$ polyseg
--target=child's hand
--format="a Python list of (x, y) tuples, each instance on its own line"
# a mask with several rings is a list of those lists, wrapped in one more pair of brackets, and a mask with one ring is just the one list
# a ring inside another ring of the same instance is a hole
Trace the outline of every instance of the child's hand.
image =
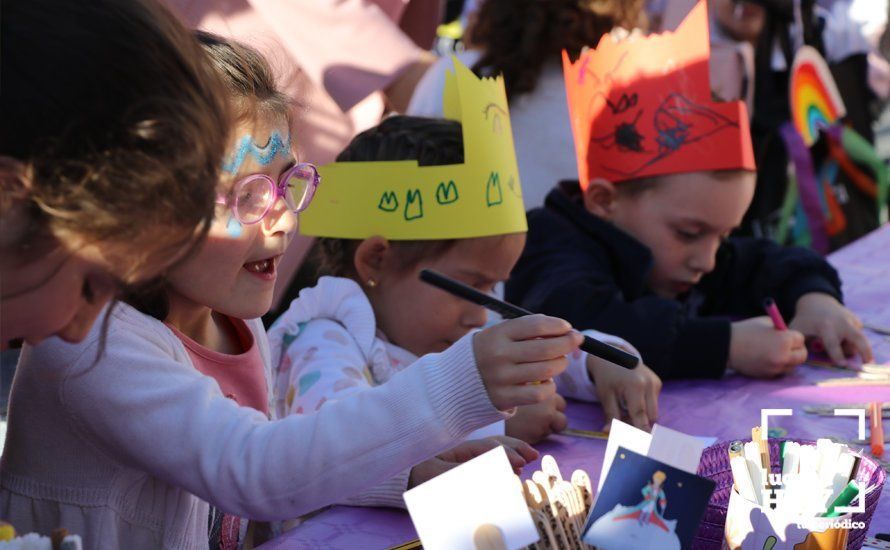
[(809, 293), (798, 299), (796, 306), (796, 315), (789, 326), (805, 335), (820, 338), (824, 347), (832, 362), (840, 364), (845, 363), (846, 358), (858, 354), (864, 362), (871, 362), (873, 358), (870, 343), (862, 332), (863, 325), (859, 318), (830, 295), (819, 293)]
[(613, 418), (622, 419), (622, 404), (632, 425), (648, 432), (657, 419), (658, 411), (658, 396), (662, 387), (662, 381), (653, 371), (641, 363), (634, 369), (629, 370), (593, 356), (588, 356), (587, 369), (595, 385), (598, 398), (602, 404), (606, 418), (605, 430), (608, 430)]
[(566, 406), (565, 400), (558, 394), (554, 394), (550, 399), (538, 404), (519, 407), (515, 415), (506, 421), (506, 434), (531, 444), (539, 442), (552, 433), (564, 430), (567, 426), (567, 419), (564, 413)]
[(732, 323), (730, 348), (728, 366), (741, 373), (753, 377), (776, 377), (787, 373), (806, 360), (807, 352), (804, 342), (804, 336), (796, 330), (779, 331), (775, 329), (769, 317), (763, 316)]
[(441, 459), (450, 462), (459, 464), (470, 460), (501, 445), (505, 448), (512, 467), (517, 470), (538, 458), (539, 454), (533, 447), (525, 442), (515, 438), (506, 436), (493, 436), (481, 439), (466, 441), (437, 456)]
[(412, 488), (429, 480), (457, 466), (497, 447), (503, 445), (511, 465), (517, 475), (521, 473), (522, 467), (538, 458), (539, 454), (534, 448), (520, 440), (504, 436), (497, 436), (482, 439), (466, 441), (447, 451), (412, 468), (409, 478), (408, 488)]
[(544, 402), (552, 397), (556, 392), (552, 378), (565, 370), (568, 362), (566, 356), (577, 348), (583, 341), (582, 335), (571, 328), (570, 324), (563, 320), (542, 315), (533, 315), (503, 322), (476, 333), (473, 340), (473, 347), (479, 371), (493, 405), (499, 410), (508, 410), (514, 407)]

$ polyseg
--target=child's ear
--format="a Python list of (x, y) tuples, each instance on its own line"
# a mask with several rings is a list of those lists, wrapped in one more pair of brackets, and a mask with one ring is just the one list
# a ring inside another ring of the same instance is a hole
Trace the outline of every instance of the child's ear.
[(617, 195), (615, 184), (607, 180), (600, 178), (594, 178), (590, 183), (586, 190), (583, 191), (583, 198), (585, 209), (589, 212), (599, 217), (609, 220), (612, 216)]
[(389, 241), (385, 238), (381, 236), (374, 236), (363, 240), (358, 246), (355, 251), (354, 258), (354, 265), (358, 280), (362, 286), (375, 287), (380, 280), (385, 267), (386, 254), (391, 248)]

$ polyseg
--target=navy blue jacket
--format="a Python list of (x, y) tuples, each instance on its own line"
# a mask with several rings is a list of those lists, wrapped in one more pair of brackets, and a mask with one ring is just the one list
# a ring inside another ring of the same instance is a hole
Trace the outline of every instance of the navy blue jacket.
[(691, 291), (674, 300), (655, 295), (647, 286), (647, 277), (653, 266), (653, 257), (649, 249), (624, 231), (588, 212), (583, 206), (579, 187), (577, 181), (561, 183), (549, 193), (544, 207), (528, 212), (529, 233), (526, 246), (506, 286), (506, 299), (530, 310), (564, 318), (580, 329), (591, 328), (623, 337), (640, 351), (646, 364), (664, 379), (721, 377), (725, 370), (729, 354), (730, 320), (765, 314), (762, 305), (765, 297), (773, 297), (786, 319), (792, 319), (797, 298), (809, 292), (823, 292), (841, 300), (840, 282), (835, 270), (816, 253), (802, 248), (784, 248), (767, 239), (729, 238), (718, 250), (715, 269), (704, 277)]

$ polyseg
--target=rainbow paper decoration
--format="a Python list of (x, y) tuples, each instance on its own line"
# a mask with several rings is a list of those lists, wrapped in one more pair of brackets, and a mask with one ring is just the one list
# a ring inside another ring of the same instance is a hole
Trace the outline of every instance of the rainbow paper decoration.
[(846, 114), (845, 107), (833, 78), (826, 63), (817, 50), (809, 46), (803, 46), (798, 51), (793, 62), (789, 89), (792, 120), (795, 128), (803, 139), (807, 147), (812, 146), (818, 139), (820, 129), (826, 129)]

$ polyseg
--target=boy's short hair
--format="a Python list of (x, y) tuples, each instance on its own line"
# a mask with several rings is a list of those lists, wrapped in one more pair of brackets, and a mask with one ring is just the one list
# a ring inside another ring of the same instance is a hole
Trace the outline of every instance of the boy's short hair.
[[(460, 164), (464, 162), (464, 149), (461, 123), (451, 120), (398, 115), (387, 118), (377, 126), (357, 135), (337, 157), (337, 162), (357, 162), (417, 160), (420, 166)], [(318, 239), (315, 250), (315, 260), (319, 266), (318, 275), (328, 275), (344, 277), (354, 276), (354, 254), (361, 240), (324, 237)], [(423, 260), (438, 257), (447, 252), (456, 243), (458, 239), (441, 239), (437, 240), (415, 240), (391, 241), (391, 245), (398, 250), (398, 261), (400, 269), (409, 269)]]
[(453, 120), (397, 115), (384, 119), (380, 124), (357, 135), (336, 158), (337, 162), (395, 161), (404, 160), (417, 160), (420, 166), (431, 166), (464, 163), (464, 150), (461, 124)]
[[(660, 185), (665, 177), (672, 174), (658, 175), (629, 180), (623, 181), (615, 184), (617, 193), (625, 197), (635, 197), (655, 188)], [(749, 173), (749, 171), (740, 169), (732, 170), (711, 170), (705, 171), (719, 180), (727, 180), (740, 174)]]

